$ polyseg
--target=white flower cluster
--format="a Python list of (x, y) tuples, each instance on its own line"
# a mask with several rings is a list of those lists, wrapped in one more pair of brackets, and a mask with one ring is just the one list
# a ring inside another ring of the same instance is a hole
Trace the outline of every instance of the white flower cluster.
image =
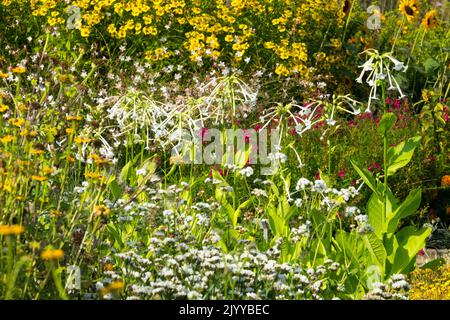
[(406, 72), (407, 68), (403, 63), (396, 59), (389, 53), (380, 54), (377, 50), (371, 49), (364, 51), (369, 57), (369, 58), (363, 65), (359, 66), (362, 70), (360, 76), (355, 80), (359, 83), (363, 83), (363, 79), (366, 72), (370, 74), (366, 77), (366, 82), (371, 88), (368, 106), (366, 112), (370, 112), (371, 101), (377, 99), (377, 88), (381, 83), (387, 79), (389, 84), (388, 90), (398, 91), (401, 100), (405, 96), (402, 91), (397, 80), (393, 75), (393, 71), (399, 71)]
[[(205, 239), (201, 248), (196, 247), (193, 237), (173, 237), (166, 233), (162, 232), (150, 239), (149, 247), (139, 252), (135, 250), (114, 254), (115, 264), (121, 267), (114, 271), (104, 272), (105, 277), (97, 284), (97, 288), (102, 288), (116, 279), (123, 279), (127, 283), (126, 294), (128, 299), (222, 299), (226, 298), (243, 299), (331, 299), (337, 291), (335, 282), (329, 281), (340, 266), (329, 259), (323, 265), (305, 270), (296, 263), (279, 263), (280, 242), (266, 252), (261, 252), (254, 248), (242, 248), (231, 253), (226, 253), (212, 245), (211, 238)], [(308, 225), (304, 224), (293, 232), (300, 236), (308, 233)]]
[(354, 219), (357, 223), (356, 231), (361, 234), (366, 234), (374, 231), (374, 228), (369, 224), (368, 219), (369, 219), (367, 215), (360, 215), (362, 214), (355, 216)]
[(378, 282), (372, 284), (374, 288), (365, 295), (365, 300), (408, 300), (408, 293), (410, 286), (406, 279), (405, 275), (401, 274), (395, 274), (385, 283)]

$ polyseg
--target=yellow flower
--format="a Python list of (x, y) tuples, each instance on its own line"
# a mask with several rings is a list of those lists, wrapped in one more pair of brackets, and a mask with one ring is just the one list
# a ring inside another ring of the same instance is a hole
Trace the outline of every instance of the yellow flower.
[(74, 142), (79, 144), (88, 143), (93, 140), (87, 137), (79, 136), (74, 139)]
[(110, 209), (104, 205), (103, 204), (101, 205), (95, 205), (93, 211), (94, 215), (96, 216), (105, 217), (109, 215), (110, 213)]
[(44, 176), (40, 176), (34, 175), (31, 178), (32, 180), (40, 182), (46, 181), (48, 178)]
[(80, 29), (80, 33), (82, 37), (88, 37), (90, 34), (90, 29), (87, 27), (81, 27)]
[(0, 72), (0, 78), (7, 78), (8, 76), (8, 74), (6, 73)]
[(282, 64), (280, 64), (276, 67), (275, 72), (276, 74), (281, 76), (285, 76), (285, 77), (289, 75), (290, 73), (288, 69)]
[(59, 249), (46, 249), (41, 253), (41, 257), (43, 260), (50, 261), (57, 261), (62, 259), (64, 255), (64, 254), (63, 250)]
[(74, 133), (74, 129), (72, 128), (66, 128), (65, 130), (67, 135), (72, 135)]
[(43, 173), (46, 175), (50, 175), (55, 172), (56, 172), (56, 169), (52, 167), (44, 167), (43, 169)]
[(1, 142), (5, 144), (6, 144), (12, 141), (16, 140), (16, 137), (15, 137), (11, 135), (7, 135), (1, 138), (0, 139)]
[(51, 216), (54, 217), (61, 217), (63, 216), (63, 212), (56, 210), (52, 210), (50, 213)]
[(95, 154), (91, 154), (90, 157), (95, 163), (95, 164), (100, 165), (110, 164), (112, 162), (109, 159), (105, 158), (103, 158)]
[(16, 118), (18, 119), (10, 119), (8, 122), (12, 125), (17, 127), (21, 127), (22, 125), (22, 124), (26, 121), (21, 118)]
[(232, 42), (234, 39), (235, 38), (231, 35), (226, 35), (225, 37), (225, 41), (228, 42)]
[(106, 287), (101, 289), (101, 294), (104, 295), (108, 294), (109, 293), (118, 293), (124, 288), (124, 284), (122, 281), (118, 280), (117, 280), (113, 282)]
[(10, 235), (14, 235), (16, 236), (21, 234), (24, 233), (25, 230), (23, 226), (19, 225), (0, 225), (0, 235), (8, 236)]
[(0, 113), (2, 113), (8, 110), (9, 110), (9, 106), (2, 104), (0, 104)]
[(415, 17), (415, 16), (419, 14), (419, 9), (418, 5), (417, 0), (401, 0), (399, 7), (400, 12), (406, 17), (409, 22), (413, 21)]
[(66, 115), (66, 120), (69, 121), (81, 121), (82, 119), (82, 117), (78, 115), (76, 116), (68, 115), (67, 117)]
[(436, 26), (438, 24), (437, 15), (437, 11), (435, 10), (430, 10), (425, 16), (422, 22), (423, 27), (428, 31), (429, 30)]
[(94, 172), (88, 172), (84, 174), (87, 179), (99, 180), (103, 177), (102, 176), (100, 173)]
[(23, 66), (18, 66), (11, 69), (11, 71), (15, 73), (21, 74), (25, 72), (26, 70), (27, 69)]
[(444, 187), (450, 187), (450, 175), (444, 175), (441, 180), (441, 186)]
[(430, 269), (418, 269), (412, 273), (411, 278), (411, 285), (412, 284), (409, 296), (411, 300), (450, 300), (450, 265), (444, 265), (439, 268), (435, 271)]
[(45, 153), (45, 151), (40, 149), (33, 149), (30, 151), (31, 155), (41, 155)]
[(115, 281), (111, 283), (108, 287), (109, 290), (112, 291), (119, 291), (124, 288), (124, 283), (121, 281)]

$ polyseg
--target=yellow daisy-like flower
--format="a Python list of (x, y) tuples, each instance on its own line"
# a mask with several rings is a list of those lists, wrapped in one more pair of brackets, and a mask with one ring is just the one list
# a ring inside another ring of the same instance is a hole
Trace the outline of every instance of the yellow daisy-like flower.
[(93, 211), (95, 216), (97, 216), (104, 217), (109, 215), (110, 213), (110, 209), (104, 205), (95, 205)]
[(9, 110), (9, 106), (8, 105), (0, 104), (0, 113), (2, 113), (8, 110)]
[(430, 10), (425, 16), (422, 22), (422, 24), (426, 31), (430, 30), (438, 24), (437, 15), (437, 11), (435, 10)]
[(88, 143), (93, 140), (87, 137), (85, 137), (79, 136), (74, 139), (74, 142), (79, 144)]
[(46, 181), (48, 178), (44, 176), (40, 176), (34, 175), (31, 178), (32, 180), (40, 182)]
[(19, 225), (0, 225), (0, 236), (5, 236), (14, 235), (16, 236), (21, 234), (24, 233), (25, 230), (23, 226)]
[(276, 74), (281, 76), (285, 76), (285, 77), (289, 75), (290, 73), (289, 69), (285, 66), (281, 64), (280, 64), (276, 67), (275, 72)]
[(81, 121), (82, 119), (82, 117), (78, 115), (74, 116), (72, 115), (67, 115), (66, 118), (66, 120), (71, 121)]
[(56, 172), (56, 169), (52, 167), (44, 167), (43, 170), (42, 170), (45, 175), (50, 175)]
[(0, 137), (0, 142), (4, 143), (5, 144), (6, 144), (12, 141), (16, 140), (16, 137), (15, 137), (11, 135), (7, 135), (5, 136), (1, 138)]
[(21, 74), (25, 72), (26, 70), (27, 69), (23, 66), (17, 66), (11, 69), (11, 71), (15, 73)]
[(44, 260), (49, 261), (57, 261), (62, 259), (64, 255), (64, 254), (63, 250), (59, 249), (46, 249), (48, 250), (44, 250), (41, 254), (41, 258)]
[(409, 22), (413, 21), (415, 17), (419, 14), (419, 9), (418, 5), (417, 0), (401, 0), (399, 7), (400, 12), (406, 17)]

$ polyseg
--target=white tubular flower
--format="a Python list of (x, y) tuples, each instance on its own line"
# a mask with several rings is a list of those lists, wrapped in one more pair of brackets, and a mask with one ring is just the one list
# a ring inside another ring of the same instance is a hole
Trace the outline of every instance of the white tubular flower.
[(391, 53), (380, 54), (377, 50), (371, 49), (364, 51), (369, 57), (369, 58), (364, 64), (358, 67), (363, 69), (356, 81), (359, 83), (363, 83), (363, 79), (366, 72), (370, 71), (370, 73), (367, 77), (365, 82), (371, 87), (368, 105), (366, 112), (370, 112), (370, 107), (372, 100), (377, 100), (377, 87), (383, 84), (387, 79), (389, 83), (388, 90), (397, 91), (402, 99), (405, 97), (396, 79), (392, 74), (393, 71), (399, 71), (406, 72), (407, 68), (404, 63), (393, 57)]

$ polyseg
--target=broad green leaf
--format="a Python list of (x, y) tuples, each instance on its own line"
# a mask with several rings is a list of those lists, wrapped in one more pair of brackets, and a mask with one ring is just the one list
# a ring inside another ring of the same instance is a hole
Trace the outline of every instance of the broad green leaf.
[(397, 170), (407, 165), (410, 161), (414, 153), (414, 151), (420, 144), (421, 136), (417, 136), (407, 140), (406, 142), (403, 142), (394, 147), (389, 148), (388, 153), (388, 167), (387, 174), (390, 175), (394, 174)]
[(415, 214), (419, 207), (421, 202), (421, 189), (412, 190), (404, 201), (392, 214), (393, 215), (388, 215), (387, 224), (388, 222), (387, 233), (394, 233), (397, 228), (398, 224), (400, 220), (411, 215)]
[(430, 269), (434, 271), (438, 270), (440, 267), (446, 264), (446, 260), (443, 258), (438, 258), (440, 259), (435, 259), (427, 263), (420, 267), (420, 269)]
[(425, 71), (427, 75), (431, 75), (438, 67), (439, 69), (440, 64), (434, 59), (430, 57), (424, 62), (423, 66), (424, 64)]
[(283, 237), (280, 247), (280, 251), (282, 262), (284, 263), (289, 261), (290, 251), (290, 247), (288, 239), (284, 238)]
[(380, 199), (376, 193), (372, 193), (372, 194), (367, 204), (367, 209), (369, 221), (370, 225), (374, 228), (374, 232), (376, 236), (380, 239), (382, 239), (382, 235), (384, 230), (384, 226), (385, 218), (383, 215), (383, 204)]
[(387, 254), (382, 242), (374, 233), (370, 233), (363, 236), (364, 241), (366, 245), (366, 247), (372, 259), (373, 263), (374, 263), (381, 268), (382, 274), (384, 273)]
[(342, 255), (343, 260), (347, 263), (348, 259), (352, 263), (354, 267), (358, 268), (361, 262), (361, 258), (365, 252), (365, 247), (364, 242), (360, 241), (360, 237), (354, 233), (348, 233), (342, 230), (337, 230), (336, 233), (335, 240), (339, 246), (339, 251)]
[(399, 246), (396, 236), (392, 234), (393, 235), (388, 235), (384, 237), (384, 246), (387, 254), (387, 258), (385, 272), (387, 274), (391, 274), (391, 271), (394, 264), (395, 256)]
[(235, 226), (237, 225), (237, 221), (242, 212), (243, 208), (244, 209), (253, 201), (253, 197), (250, 198), (241, 204), (239, 206), (234, 212), (232, 218), (232, 225)]
[(366, 184), (372, 191), (377, 193), (376, 183), (375, 180), (369, 170), (365, 168), (363, 168), (358, 165), (352, 160), (350, 161), (357, 172)]
[(395, 257), (391, 272), (391, 274), (404, 272), (406, 268), (410, 265), (412, 261), (416, 259), (416, 256), (421, 249), (425, 246), (426, 240), (431, 233), (431, 228), (426, 228), (418, 229), (413, 226), (409, 226), (401, 229), (395, 236), (398, 243), (398, 247), (395, 253)]
[(393, 113), (385, 113), (382, 118), (378, 126), (377, 130), (380, 134), (384, 134), (383, 135), (393, 127), (397, 120), (397, 118), (395, 114)]
[(122, 195), (122, 190), (119, 184), (115, 178), (114, 176), (110, 181), (108, 185), (111, 192), (115, 199), (119, 199)]
[(268, 213), (269, 223), (270, 226), (272, 231), (275, 235), (282, 236), (282, 237), (286, 235), (287, 235), (288, 231), (287, 225), (286, 225), (284, 220), (283, 217), (279, 216), (277, 212), (277, 209), (276, 209), (273, 204), (269, 205), (267, 213)]

